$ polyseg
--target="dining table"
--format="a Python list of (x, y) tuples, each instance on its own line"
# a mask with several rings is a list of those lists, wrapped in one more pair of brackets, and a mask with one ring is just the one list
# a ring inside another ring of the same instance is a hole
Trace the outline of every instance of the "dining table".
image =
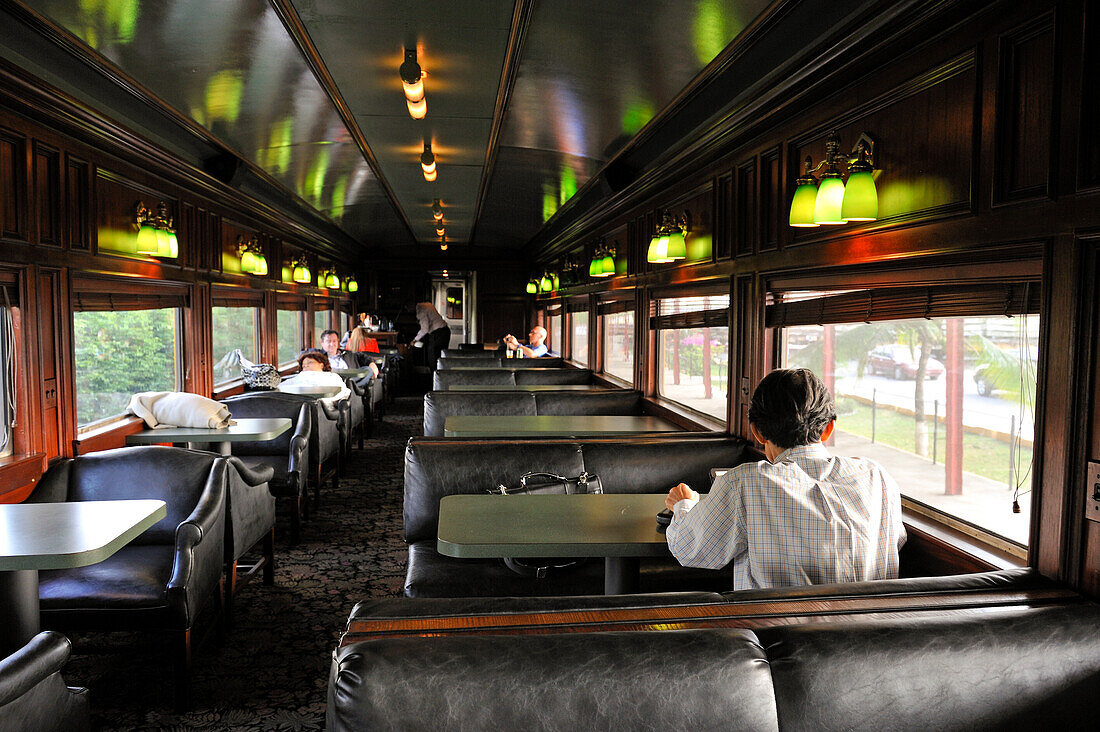
[(126, 500), (0, 504), (0, 659), (24, 645), (40, 630), (39, 603), (39, 571), (87, 566), (105, 560), (168, 514), (165, 501), (150, 499)]
[(681, 432), (680, 427), (662, 418), (648, 415), (526, 415), (476, 416), (461, 415), (447, 417), (444, 426), (445, 437), (581, 437)]
[(332, 369), (332, 373), (335, 373), (344, 378), (349, 378), (358, 379), (367, 376), (371, 376), (373, 372), (369, 367), (361, 367), (341, 369)]
[(582, 391), (586, 392), (603, 391), (619, 391), (618, 387), (613, 387), (596, 384), (563, 384), (559, 385), (549, 384), (532, 384), (516, 385), (512, 384), (494, 385), (485, 385), (450, 385), (444, 390), (451, 391), (477, 391), (492, 392), (507, 391), (530, 392), (557, 391)]
[(291, 420), (287, 418), (243, 418), (235, 420), (235, 424), (222, 428), (171, 427), (148, 429), (126, 436), (126, 444), (131, 445), (146, 445), (168, 443), (185, 443), (189, 448), (196, 449), (202, 444), (214, 444), (218, 453), (227, 456), (231, 454), (231, 443), (236, 442), (264, 442), (275, 438), (291, 428)]
[(341, 387), (333, 385), (280, 385), (279, 391), (292, 394), (320, 398), (327, 398), (335, 396), (343, 390)]
[(665, 508), (666, 494), (495, 495), (477, 494), (444, 496), (440, 501), (437, 548), (441, 554), (456, 558), (602, 557), (604, 561), (604, 594), (626, 594), (638, 591), (640, 557), (669, 557), (665, 536), (657, 530), (656, 514)]

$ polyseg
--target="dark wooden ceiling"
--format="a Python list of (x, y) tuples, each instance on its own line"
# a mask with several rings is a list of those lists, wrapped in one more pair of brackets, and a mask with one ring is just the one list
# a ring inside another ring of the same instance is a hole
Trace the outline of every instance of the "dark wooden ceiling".
[[(442, 200), (448, 241), (523, 256), (523, 247), (561, 219), (557, 212), (674, 102), (717, 56), (761, 15), (792, 4), (757, 0), (404, 0), (22, 0), (15, 5), (48, 44), (61, 47), (79, 63), (92, 64), (133, 95), (133, 105), (153, 105), (184, 127), (182, 134), (205, 136), (214, 147), (241, 157), (246, 168), (318, 220), (329, 222), (362, 252), (400, 257), (421, 245), (439, 242), (430, 209), (434, 198)], [(405, 47), (415, 47), (426, 74), (427, 117), (414, 121), (407, 113), (397, 70)], [(430, 140), (438, 162), (438, 180), (426, 183), (417, 162), (425, 140)], [(135, 121), (142, 113), (120, 108), (117, 100), (103, 109)]]

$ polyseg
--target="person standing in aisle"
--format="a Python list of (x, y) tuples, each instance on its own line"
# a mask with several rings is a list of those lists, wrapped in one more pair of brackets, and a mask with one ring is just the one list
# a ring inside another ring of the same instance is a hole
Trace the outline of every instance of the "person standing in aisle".
[(434, 372), (439, 357), (442, 350), (449, 347), (451, 334), (450, 329), (446, 322), (430, 302), (421, 302), (416, 305), (415, 312), (420, 329), (414, 338), (412, 343), (421, 342), (428, 367)]

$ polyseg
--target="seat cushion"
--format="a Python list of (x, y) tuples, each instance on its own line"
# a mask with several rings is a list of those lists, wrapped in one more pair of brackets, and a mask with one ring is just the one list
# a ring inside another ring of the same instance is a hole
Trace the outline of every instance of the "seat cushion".
[(594, 560), (557, 572), (552, 572), (546, 578), (523, 577), (508, 569), (500, 559), (467, 560), (447, 557), (436, 552), (434, 539), (410, 543), (405, 593), (409, 597), (489, 597), (512, 596), (518, 597), (601, 594), (603, 590), (603, 562)]
[(537, 415), (641, 415), (641, 393), (631, 390), (620, 391), (568, 392), (539, 392), (532, 395), (537, 403)]
[(104, 561), (83, 567), (41, 571), (39, 579), (40, 606), (43, 612), (54, 610), (144, 608), (167, 605), (166, 587), (170, 578), (174, 557), (174, 547), (167, 545), (127, 545)]

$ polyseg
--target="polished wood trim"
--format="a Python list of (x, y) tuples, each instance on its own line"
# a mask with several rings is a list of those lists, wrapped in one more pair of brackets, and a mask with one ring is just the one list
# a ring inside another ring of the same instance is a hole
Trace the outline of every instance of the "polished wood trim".
[(35, 484), (44, 472), (45, 453), (38, 452), (31, 454), (17, 454), (0, 458), (0, 503), (12, 503), (21, 502), (33, 489)]
[(487, 144), (486, 153), (479, 184), (475, 210), (469, 238), (471, 242), (476, 241), (476, 236), (499, 148), (500, 136), (507, 109), (507, 105), (513, 91), (520, 64), (520, 59), (529, 29), (534, 6), (534, 0), (515, 0), (511, 24), (494, 106), (493, 119)]
[(72, 442), (72, 456), (77, 456), (99, 451), (121, 447), (125, 447), (125, 436), (145, 430), (145, 424), (142, 419), (130, 416), (110, 423), (101, 427), (80, 433)]
[(1038, 589), (992, 589), (867, 596), (846, 596), (738, 601), (731, 596), (730, 601), (694, 605), (545, 612), (401, 618), (352, 619), (340, 642), (341, 646), (379, 636), (410, 635), (443, 635), (484, 632), (518, 634), (545, 632), (576, 633), (630, 630), (657, 630), (732, 627), (762, 627), (775, 624), (817, 622), (830, 617), (847, 619), (883, 613), (914, 613), (931, 610), (938, 614), (954, 610), (973, 610), (1022, 605), (1034, 606), (1068, 604), (1085, 601), (1083, 597), (1072, 590), (1057, 587)]

